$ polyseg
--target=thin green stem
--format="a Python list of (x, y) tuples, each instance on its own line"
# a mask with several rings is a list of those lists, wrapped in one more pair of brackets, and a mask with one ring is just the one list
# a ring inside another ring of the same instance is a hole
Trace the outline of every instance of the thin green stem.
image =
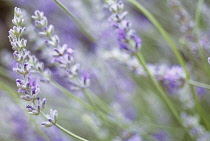
[(96, 39), (95, 41), (95, 38), (90, 34), (89, 33), (86, 29), (88, 29), (85, 27), (88, 27), (83, 24), (85, 23), (83, 23), (77, 18), (75, 17), (77, 16), (72, 15), (74, 14), (70, 12), (66, 6), (62, 4), (59, 0), (54, 0), (56, 4), (58, 4), (62, 10), (63, 9), (68, 15), (68, 17), (69, 15), (71, 19), (72, 18), (78, 27), (81, 31), (87, 38), (87, 39), (93, 43), (95, 43)]
[(4, 90), (4, 91), (8, 92), (15, 101), (15, 102), (20, 104), (20, 102), (19, 98), (15, 92), (10, 88), (12, 87), (7, 87), (9, 86), (4, 83), (2, 83), (4, 82), (0, 80), (0, 89)]
[(210, 91), (210, 85), (203, 83), (191, 80), (187, 81), (188, 84), (193, 85), (199, 87), (206, 88), (204, 89), (209, 89)]
[(161, 96), (167, 105), (169, 109), (172, 113), (178, 122), (184, 129), (189, 136), (190, 138), (191, 136), (190, 137), (189, 133), (183, 125), (179, 115), (176, 109), (175, 108), (175, 107), (168, 97), (164, 90), (159, 83), (154, 77), (148, 69), (146, 65), (146, 63), (142, 55), (140, 54), (142, 53), (136, 53), (136, 56), (138, 60), (147, 74), (148, 74), (149, 77), (152, 81), (159, 92)]
[(71, 132), (64, 128), (60, 125), (56, 123), (55, 126), (59, 128), (61, 130), (74, 138), (79, 140), (82, 141), (90, 141), (88, 140), (83, 138)]
[[(179, 63), (183, 68), (185, 72), (186, 76), (186, 81), (191, 80), (191, 77), (184, 60), (181, 54), (178, 50), (175, 44), (167, 32), (157, 20), (151, 13), (138, 2), (135, 0), (127, 0), (133, 5), (147, 17), (158, 30), (162, 35), (168, 43), (171, 49), (174, 53), (177, 58)], [(190, 85), (190, 89), (192, 93), (196, 104), (196, 108), (199, 113), (200, 114), (203, 121), (208, 130), (209, 128), (210, 130), (210, 126), (208, 118), (207, 118), (205, 113), (199, 102), (197, 95), (197, 94), (193, 85)]]
[(204, 0), (199, 0), (197, 6), (196, 12), (195, 15), (196, 26), (199, 30), (200, 26), (200, 18), (201, 12), (201, 8), (204, 2)]
[[(79, 140), (82, 141), (90, 141), (88, 140), (83, 138), (71, 132), (60, 125), (56, 123), (54, 125), (60, 129), (60, 130), (74, 138)], [(42, 112), (40, 112), (42, 116), (43, 116), (47, 119), (48, 119), (44, 112), (40, 111)]]
[(158, 81), (157, 83), (157, 81), (148, 69), (146, 65), (146, 63), (142, 55), (140, 54), (142, 53), (137, 53), (136, 56), (143, 68), (148, 75), (150, 79), (151, 79), (155, 86), (158, 90), (160, 93), (162, 97), (165, 101), (171, 111), (179, 123), (181, 123), (181, 121), (179, 115), (177, 111), (170, 100), (167, 96), (167, 95), (159, 83)]
[[(106, 122), (104, 123), (112, 123), (110, 124), (115, 125), (119, 127), (124, 129), (128, 128), (128, 126), (124, 124), (121, 122), (120, 122), (121, 120), (114, 118), (114, 120), (111, 120), (105, 113), (101, 111), (96, 103), (91, 99), (90, 95), (91, 91), (88, 89), (82, 89), (82, 91), (85, 95), (89, 102), (92, 106), (93, 108), (94, 106), (95, 111), (102, 120)], [(113, 114), (113, 111), (112, 112)]]
[(81, 104), (86, 108), (92, 111), (94, 111), (94, 108), (90, 105), (81, 99), (77, 97), (69, 91), (56, 82), (52, 80), (50, 82), (56, 87), (60, 90), (65, 94), (75, 100)]
[[(90, 102), (91, 100), (92, 102), (90, 95), (88, 94), (95, 95), (94, 99), (98, 99), (98, 100), (100, 99), (100, 101), (98, 102), (103, 101), (99, 98), (94, 94), (89, 89), (84, 92), (88, 99), (91, 105), (90, 105), (81, 99), (72, 94), (71, 92), (53, 80), (50, 80), (51, 83), (60, 90), (66, 95), (77, 101), (81, 104), (86, 108), (91, 111), (97, 112), (102, 119), (114, 125), (118, 125), (120, 127), (124, 129), (128, 127), (127, 125), (120, 123), (119, 125), (118, 122), (116, 120), (112, 120), (108, 117), (107, 116), (105, 113), (99, 110), (98, 105), (94, 104), (96, 103)], [(107, 112), (109, 111), (113, 113), (113, 109), (112, 111), (111, 109), (108, 105), (103, 102), (104, 103), (99, 103), (105, 107), (102, 108)], [(40, 74), (44, 77), (46, 76), (42, 73)], [(118, 121), (120, 121), (119, 119)]]
[(111, 109), (109, 105), (105, 102), (98, 96), (92, 91), (90, 89), (86, 89), (86, 90), (89, 95), (91, 99), (92, 98), (95, 103), (99, 109), (103, 110), (108, 113), (109, 112), (114, 112), (113, 109)]
[(82, 90), (82, 91), (85, 95), (87, 99), (90, 104), (91, 106), (92, 104), (92, 108), (93, 106), (96, 112), (98, 110), (97, 106), (92, 100), (89, 95), (89, 93), (85, 88), (83, 89)]

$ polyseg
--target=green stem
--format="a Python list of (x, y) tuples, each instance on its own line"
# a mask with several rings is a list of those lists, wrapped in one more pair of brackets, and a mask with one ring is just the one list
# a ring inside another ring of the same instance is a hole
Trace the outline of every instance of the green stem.
[(83, 89), (82, 90), (82, 91), (85, 95), (87, 99), (90, 104), (95, 110), (96, 111), (98, 111), (97, 105), (93, 102), (89, 95), (89, 93), (85, 88)]
[(182, 124), (181, 120), (180, 119), (179, 115), (177, 111), (170, 100), (167, 96), (167, 95), (161, 86), (151, 73), (148, 69), (146, 65), (146, 63), (142, 55), (140, 54), (142, 53), (137, 53), (136, 56), (143, 68), (148, 75), (150, 79), (151, 79), (155, 86), (158, 90), (168, 106), (171, 111), (177, 120), (178, 122)]
[(56, 123), (55, 126), (57, 127), (64, 132), (69, 135), (75, 138), (76, 139), (80, 140), (81, 141), (90, 141), (88, 140), (83, 138), (71, 132), (64, 128), (60, 125)]
[[(83, 91), (87, 97), (88, 99), (91, 105), (90, 105), (81, 99), (72, 94), (72, 93), (53, 80), (51, 78), (50, 82), (56, 87), (60, 90), (66, 95), (70, 97), (75, 100), (81, 104), (86, 108), (91, 111), (97, 112), (102, 119), (109, 122), (110, 123), (114, 125), (117, 125), (122, 128), (124, 129), (128, 127), (128, 125), (120, 123), (119, 126), (118, 123), (116, 120), (112, 120), (108, 117), (107, 116), (104, 112), (100, 111), (97, 106), (99, 106), (92, 102), (90, 102), (91, 100), (92, 101), (90, 96), (88, 95), (90, 94), (94, 95), (95, 95), (94, 99), (101, 100), (99, 102), (103, 101), (94, 94), (89, 89), (85, 91)], [(111, 111), (113, 114), (113, 110), (111, 110), (111, 109), (106, 103), (102, 102), (103, 103), (99, 103), (104, 106), (103, 109), (105, 109), (106, 112)], [(42, 73), (40, 74), (44, 77), (46, 76)], [(88, 94), (86, 93), (90, 93)], [(95, 108), (97, 107), (97, 109)], [(118, 121), (120, 121), (119, 119)]]
[[(88, 140), (83, 138), (71, 132), (60, 125), (56, 123), (54, 125), (60, 129), (60, 130), (74, 138), (79, 140), (82, 141), (90, 141)], [(41, 111), (40, 113), (47, 119), (48, 119), (44, 112)]]
[(93, 92), (89, 89), (86, 89), (87, 92), (90, 98), (92, 98), (96, 105), (97, 105), (98, 109), (100, 109), (108, 113), (111, 112), (113, 113), (114, 112), (113, 109), (111, 109), (109, 105), (105, 102), (98, 96)]
[[(91, 91), (88, 89), (82, 89), (82, 91), (85, 95), (89, 102), (94, 108), (95, 111), (102, 120), (106, 122), (104, 123), (109, 123), (113, 125), (115, 125), (119, 127), (124, 129), (128, 128), (128, 125), (122, 123), (120, 119), (116, 119), (116, 118), (113, 120), (112, 120), (103, 112), (99, 109), (98, 105), (94, 102), (93, 101), (90, 96)], [(112, 113), (113, 115), (113, 110)]]
[(197, 6), (196, 12), (195, 16), (196, 26), (199, 30), (200, 27), (200, 18), (201, 12), (201, 8), (204, 2), (204, 0), (199, 0)]
[(161, 96), (174, 116), (180, 125), (184, 128), (185, 132), (189, 135), (190, 138), (191, 136), (190, 137), (189, 133), (183, 125), (179, 115), (176, 109), (175, 108), (175, 107), (168, 97), (164, 90), (159, 83), (154, 77), (148, 69), (146, 65), (146, 63), (142, 55), (140, 54), (142, 53), (136, 53), (136, 56), (138, 60), (147, 74), (148, 74), (149, 77), (152, 81), (157, 89), (161, 95)]
[[(185, 72), (186, 76), (186, 81), (191, 80), (191, 77), (184, 60), (181, 54), (178, 50), (175, 44), (172, 40), (168, 33), (167, 32), (157, 20), (151, 13), (138, 2), (135, 0), (127, 0), (133, 5), (147, 17), (158, 30), (162, 35), (168, 43), (171, 49), (174, 53), (178, 60), (180, 65), (182, 66)], [(197, 95), (197, 94), (193, 85), (190, 85), (190, 89), (192, 93), (196, 104), (196, 108), (199, 113), (200, 116), (201, 114), (201, 117), (207, 128), (208, 129), (210, 129), (210, 126), (208, 118), (207, 118), (205, 113), (199, 102)]]
[(8, 85), (2, 82), (4, 81), (0, 80), (0, 89), (4, 90), (4, 91), (8, 92), (15, 101), (16, 103), (20, 104), (20, 100), (18, 99), (20, 99), (17, 95), (11, 88), (12, 87), (8, 87)]
[(56, 3), (57, 4), (61, 7), (59, 8), (62, 8), (74, 21), (83, 34), (87, 37), (87, 39), (93, 43), (97, 42), (96, 41), (94, 37), (93, 38), (91, 34), (89, 34), (89, 32), (87, 30), (86, 26), (81, 22), (80, 21), (77, 17), (76, 19), (76, 16), (75, 16), (70, 12), (66, 6), (62, 4), (59, 0), (54, 0)]
[(56, 82), (52, 80), (50, 82), (56, 87), (60, 90), (65, 94), (75, 100), (81, 104), (86, 108), (92, 111), (94, 111), (94, 108), (87, 103), (81, 99), (77, 97), (69, 91)]
[(209, 89), (210, 91), (210, 85), (203, 83), (191, 80), (187, 81), (188, 84), (193, 85), (199, 87), (206, 88), (204, 89)]

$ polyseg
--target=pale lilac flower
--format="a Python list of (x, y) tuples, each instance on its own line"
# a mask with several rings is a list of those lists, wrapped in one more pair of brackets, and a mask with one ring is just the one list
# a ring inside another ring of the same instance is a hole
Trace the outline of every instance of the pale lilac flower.
[(181, 119), (183, 123), (184, 126), (190, 130), (190, 134), (191, 136), (196, 138), (197, 140), (198, 141), (204, 141), (206, 139), (206, 135), (210, 136), (209, 135), (209, 132), (207, 131), (206, 130), (199, 122), (200, 122), (199, 116), (197, 115), (190, 115), (186, 113), (181, 113)]
[(127, 140), (125, 141), (142, 141), (141, 135), (140, 137), (138, 134), (135, 134), (132, 136)]
[(155, 139), (155, 140), (160, 141), (170, 141), (169, 137), (167, 133), (168, 132), (166, 132), (162, 130), (161, 130), (157, 132), (152, 135)]
[[(23, 27), (23, 22), (25, 21), (22, 16), (22, 12), (20, 8), (15, 7), (13, 23), (15, 26), (9, 32), (9, 39), (11, 43), (14, 54), (13, 52), (14, 57), (17, 62), (17, 64), (15, 68), (13, 68), (13, 71), (22, 76), (22, 79), (16, 79), (16, 84), (18, 88), (18, 92), (22, 94), (20, 98), (26, 101), (31, 101), (31, 105), (27, 105), (26, 107), (29, 113), (29, 114), (36, 115), (40, 114), (41, 110), (44, 109), (46, 103), (46, 99), (45, 98), (41, 100), (39, 94), (40, 96), (41, 90), (40, 92), (40, 87), (37, 83), (35, 78), (32, 77), (33, 70), (34, 71), (38, 71), (44, 73), (44, 64), (40, 62), (36, 58), (36, 57), (31, 55), (30, 52), (25, 49), (27, 41), (26, 39), (20, 37), (24, 34), (25, 30), (25, 27)], [(51, 113), (49, 117), (48, 115), (48, 120), (50, 123), (47, 127), (51, 126), (56, 123), (57, 117), (57, 111), (55, 110), (51, 110)]]
[(67, 78), (69, 82), (70, 85), (71, 83), (71, 89), (76, 89), (85, 88), (89, 86), (90, 82), (90, 76), (86, 73), (81, 73), (80, 66), (79, 64), (75, 62), (75, 60), (73, 56), (73, 49), (69, 48), (66, 44), (61, 45), (60, 42), (58, 35), (54, 34), (54, 26), (52, 25), (48, 25), (48, 21), (46, 17), (45, 18), (44, 13), (37, 10), (32, 17), (35, 21), (35, 25), (43, 31), (39, 32), (40, 35), (45, 37), (46, 39), (46, 41), (45, 41), (48, 46), (53, 48), (51, 51), (51, 55), (53, 58), (55, 64), (58, 64), (61, 69), (61, 74), (63, 74), (63, 77)]
[(109, 9), (112, 14), (110, 18), (110, 22), (111, 22), (114, 28), (115, 28), (118, 35), (118, 42), (120, 49), (121, 49), (127, 52), (132, 54), (138, 52), (136, 51), (140, 50), (142, 42), (140, 37), (136, 34), (134, 30), (132, 29), (131, 24), (130, 22), (126, 20), (126, 18), (127, 12), (125, 12), (123, 11), (124, 7), (124, 5), (122, 1), (114, 1), (107, 4), (109, 5)]

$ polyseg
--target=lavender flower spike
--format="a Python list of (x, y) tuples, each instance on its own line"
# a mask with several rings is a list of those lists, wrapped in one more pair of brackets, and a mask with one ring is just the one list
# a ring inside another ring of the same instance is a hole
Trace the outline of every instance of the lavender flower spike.
[[(26, 101), (31, 101), (33, 105), (30, 105), (26, 106), (27, 110), (28, 110), (29, 114), (35, 115), (39, 115), (42, 109), (43, 110), (44, 108), (46, 103), (46, 99), (41, 100), (39, 96), (41, 92), (40, 90), (40, 86), (36, 83), (36, 79), (31, 77), (31, 74), (32, 70), (39, 70), (41, 73), (44, 69), (44, 67), (43, 63), (40, 63), (36, 57), (31, 55), (30, 52), (25, 49), (27, 41), (26, 39), (20, 37), (24, 34), (25, 30), (25, 26), (24, 28), (22, 24), (25, 22), (21, 14), (21, 9), (16, 7), (15, 6), (14, 15), (15, 15), (13, 20), (12, 21), (15, 26), (9, 31), (9, 39), (11, 44), (14, 51), (13, 55), (15, 59), (17, 62), (16, 68), (13, 68), (13, 71), (22, 76), (24, 78), (20, 79), (16, 79), (16, 83), (18, 88), (18, 92), (23, 94), (19, 97)], [(56, 123), (57, 119), (57, 115), (58, 115), (56, 110), (51, 110), (50, 115), (48, 119), (51, 123), (51, 125), (50, 126), (49, 123), (47, 127), (51, 126)]]
[(138, 35), (135, 32), (132, 28), (131, 25), (132, 24), (128, 21), (126, 19), (127, 12), (125, 11), (123, 11), (124, 6), (122, 2), (123, 1), (111, 1), (113, 2), (108, 2), (109, 8), (109, 9), (112, 13), (111, 18), (110, 16), (110, 21), (112, 24), (115, 29), (116, 27), (116, 29), (118, 36), (118, 41), (120, 48), (121, 49), (126, 51), (129, 53), (133, 54), (140, 50), (142, 42)]
[(76, 89), (85, 88), (89, 86), (90, 80), (89, 74), (80, 72), (80, 66), (79, 64), (75, 62), (73, 55), (73, 50), (66, 45), (68, 44), (65, 44), (61, 45), (60, 42), (58, 35), (54, 34), (54, 26), (52, 25), (48, 25), (48, 23), (47, 19), (44, 15), (44, 13), (37, 10), (32, 17), (35, 21), (35, 25), (43, 31), (39, 32), (40, 35), (46, 37), (46, 41), (45, 41), (48, 46), (53, 47), (53, 48), (51, 51), (51, 56), (53, 57), (54, 63), (60, 64), (59, 65), (59, 66), (64, 72), (65, 73), (62, 72), (63, 75), (66, 79), (67, 77), (70, 85), (71, 83), (71, 89)]

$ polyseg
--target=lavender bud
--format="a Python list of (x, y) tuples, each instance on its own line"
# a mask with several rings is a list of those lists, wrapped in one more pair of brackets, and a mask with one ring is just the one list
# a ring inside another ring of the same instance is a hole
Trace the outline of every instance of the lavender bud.
[[(55, 26), (51, 25), (48, 27), (43, 28), (46, 30), (43, 32), (39, 32), (40, 35), (44, 36), (51, 37), (54, 31), (54, 27)], [(46, 17), (45, 16), (45, 18), (46, 18)]]
[(21, 9), (16, 7), (14, 9), (14, 16), (16, 17), (20, 17), (21, 15)]
[(35, 21), (36, 26), (40, 28), (43, 28), (47, 26), (48, 24), (47, 18), (45, 17), (44, 17), (39, 21)]
[(32, 101), (33, 100), (30, 95), (21, 95), (20, 98), (27, 101)]
[(46, 99), (44, 98), (41, 103), (41, 108), (44, 109), (46, 104)]
[(17, 36), (22, 36), (26, 29), (25, 27), (18, 26), (14, 26), (12, 30), (11, 28), (9, 32), (10, 35), (13, 34)]
[(28, 111), (29, 114), (33, 115), (37, 115), (41, 112), (40, 111), (29, 105), (26, 106), (26, 107)]
[(126, 16), (128, 13), (127, 12), (123, 12), (123, 13), (115, 15), (112, 16), (111, 20), (115, 22), (119, 23), (124, 20)]
[(82, 81), (82, 85), (85, 87), (89, 87), (90, 83), (90, 75), (88, 73), (84, 72), (83, 75)]
[(45, 127), (51, 127), (53, 124), (52, 123), (47, 121), (48, 122), (42, 122), (41, 125)]
[(36, 65), (36, 69), (40, 71), (41, 72), (43, 72), (44, 68), (44, 63), (42, 62), (38, 62)]
[(54, 124), (55, 123), (56, 123), (58, 116), (58, 111), (56, 110), (50, 109), (50, 117), (52, 117), (48, 119), (50, 122)]
[(53, 56), (56, 57), (63, 56), (67, 51), (67, 46), (65, 43), (62, 47), (58, 48), (54, 48)]
[(110, 11), (114, 13), (119, 13), (123, 10), (124, 6), (122, 2), (120, 2), (118, 3), (112, 4), (110, 7)]
[(13, 68), (13, 71), (20, 75), (27, 75), (29, 72), (31, 67), (30, 66), (30, 65), (25, 63), (25, 64), (22, 65), (20, 64), (17, 65), (17, 68)]
[(52, 77), (52, 73), (49, 69), (45, 69), (47, 70), (44, 70), (43, 75), (44, 73), (44, 76), (50, 79)]
[(36, 20), (40, 20), (44, 17), (44, 13), (39, 11), (40, 10), (36, 10), (34, 13), (34, 15), (32, 15), (32, 18)]
[(39, 115), (40, 111), (38, 110), (31, 110), (33, 111), (29, 112), (29, 114), (34, 115)]
[(208, 57), (208, 62), (210, 65), (210, 57)]
[(79, 67), (81, 66), (78, 64), (74, 64), (71, 68), (66, 71), (72, 76), (69, 77), (73, 77), (77, 75), (79, 70), (81, 69)]
[(25, 21), (26, 20), (22, 19), (22, 17), (15, 17), (12, 21), (13, 24), (17, 26), (21, 26)]
[(14, 50), (18, 50), (26, 47), (27, 41), (28, 40), (22, 39), (18, 41), (16, 41), (11, 43), (13, 51)]
[(58, 36), (57, 35), (53, 35), (55, 36), (51, 37), (51, 40), (47, 40), (46, 42), (49, 46), (50, 45), (54, 47), (58, 47), (60, 40)]

